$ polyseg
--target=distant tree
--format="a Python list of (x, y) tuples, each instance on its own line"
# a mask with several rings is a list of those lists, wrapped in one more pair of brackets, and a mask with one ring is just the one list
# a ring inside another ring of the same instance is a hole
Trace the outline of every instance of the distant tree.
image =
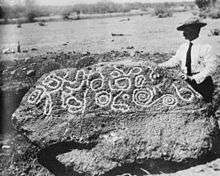
[(78, 10), (76, 11), (77, 19), (80, 19), (80, 11)]
[(4, 18), (5, 14), (4, 10), (0, 5), (0, 17), (1, 19)]
[(63, 20), (69, 20), (70, 18), (70, 12), (65, 12), (67, 11), (63, 12), (62, 16), (63, 18)]
[(216, 1), (217, 0), (211, 0), (211, 6), (214, 7), (215, 7)]
[(38, 13), (36, 9), (37, 6), (35, 0), (25, 0), (24, 5), (25, 3), (26, 12), (26, 16), (28, 20), (28, 21), (33, 22), (35, 21), (35, 19), (38, 15)]
[(210, 7), (211, 3), (214, 3), (215, 0), (214, 1), (210, 0), (195, 0), (195, 4), (197, 5), (200, 10), (205, 10)]
[(6, 4), (4, 0), (0, 0), (0, 19), (1, 19), (5, 18), (6, 14), (5, 10), (4, 6), (5, 8)]

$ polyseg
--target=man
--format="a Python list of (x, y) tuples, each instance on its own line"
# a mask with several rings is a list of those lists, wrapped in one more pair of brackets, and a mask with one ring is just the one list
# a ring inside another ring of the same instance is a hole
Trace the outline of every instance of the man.
[(212, 52), (211, 46), (207, 44), (203, 44), (199, 43), (198, 39), (200, 31), (202, 27), (206, 26), (206, 23), (202, 22), (198, 17), (192, 17), (184, 22), (181, 26), (177, 27), (177, 30), (183, 31), (183, 35), (188, 41), (180, 46), (175, 55), (169, 60), (163, 63), (159, 64), (160, 67), (174, 67), (180, 65), (182, 70), (185, 75), (184, 77), (189, 84), (198, 92), (203, 96), (204, 100), (208, 103), (212, 102), (212, 98), (214, 90), (214, 86), (213, 81), (211, 77), (212, 73), (216, 70), (216, 58)]

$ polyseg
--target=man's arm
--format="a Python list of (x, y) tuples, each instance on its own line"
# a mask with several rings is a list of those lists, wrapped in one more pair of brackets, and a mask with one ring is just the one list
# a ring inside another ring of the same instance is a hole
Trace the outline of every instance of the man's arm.
[(217, 65), (217, 61), (216, 57), (213, 52), (212, 49), (213, 48), (209, 45), (206, 45), (202, 50), (199, 56), (202, 58), (203, 56), (204, 60), (203, 63), (200, 63), (205, 65), (204, 69), (199, 73), (195, 75), (192, 76), (192, 80), (193, 79), (199, 84), (204, 81), (205, 78), (210, 75), (214, 73), (212, 72), (215, 72)]

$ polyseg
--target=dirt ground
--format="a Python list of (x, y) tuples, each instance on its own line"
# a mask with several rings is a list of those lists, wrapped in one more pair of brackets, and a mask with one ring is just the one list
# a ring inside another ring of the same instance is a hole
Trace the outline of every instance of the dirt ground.
[[(0, 49), (10, 48), (16, 50), (17, 42), (20, 41), (21, 49), (25, 52), (21, 54), (2, 55), (2, 59), (7, 59), (22, 58), (54, 51), (73, 51), (97, 53), (101, 53), (113, 50), (127, 50), (128, 47), (130, 52), (137, 50), (145, 52), (157, 52), (174, 53), (179, 46), (184, 40), (182, 33), (176, 30), (177, 26), (189, 17), (194, 15), (190, 12), (179, 12), (173, 14), (173, 17), (167, 18), (160, 18), (151, 15), (135, 16), (131, 16), (128, 21), (121, 17), (99, 19), (90, 19), (73, 21), (53, 22), (48, 23), (46, 26), (40, 26), (36, 23), (23, 24), (22, 28), (17, 28), (16, 25), (0, 25), (1, 39)], [(200, 37), (203, 42), (211, 44), (213, 47), (213, 51), (218, 55), (220, 55), (220, 36), (209, 36), (210, 30), (216, 28), (220, 29), (220, 19), (205, 19), (203, 20), (209, 24), (202, 29)], [(122, 34), (122, 36), (112, 36), (112, 34)]]

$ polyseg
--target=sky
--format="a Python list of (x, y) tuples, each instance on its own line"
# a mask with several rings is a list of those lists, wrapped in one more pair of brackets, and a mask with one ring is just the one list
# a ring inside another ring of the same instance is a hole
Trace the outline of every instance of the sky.
[[(190, 1), (194, 1), (192, 0), (34, 0), (38, 3), (36, 4), (43, 5), (54, 5), (58, 6), (63, 5), (72, 5), (80, 3), (94, 3), (102, 1), (110, 1), (118, 3), (131, 2), (144, 2), (142, 3), (149, 2), (173, 2)], [(16, 1), (24, 1), (22, 0), (5, 0), (7, 1), (11, 1), (12, 3)]]

